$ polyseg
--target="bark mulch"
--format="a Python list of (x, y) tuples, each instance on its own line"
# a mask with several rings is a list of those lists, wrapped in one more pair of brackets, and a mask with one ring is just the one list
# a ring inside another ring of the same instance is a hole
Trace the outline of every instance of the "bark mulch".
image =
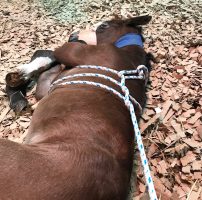
[[(28, 93), (28, 97), (30, 108), (19, 116), (16, 116), (9, 108), (9, 103), (4, 92), (5, 86), (4, 78), (7, 73), (14, 70), (18, 65), (28, 62), (34, 51), (38, 49), (53, 49), (63, 43), (66, 39), (67, 34), (71, 31), (80, 28), (87, 27), (102, 20), (112, 18), (115, 14), (124, 17), (128, 17), (143, 14), (151, 14), (153, 17), (152, 22), (144, 30), (146, 50), (154, 54), (156, 61), (153, 65), (148, 86), (148, 101), (140, 122), (140, 126), (159, 199), (192, 200), (197, 200), (202, 199), (202, 163), (201, 159), (202, 151), (202, 135), (201, 112), (202, 100), (201, 96), (202, 76), (202, 34), (201, 30), (202, 14), (202, 4), (198, 1), (189, 0), (175, 1), (168, 0), (164, 1), (153, 0), (137, 1), (134, 3), (125, 0), (119, 1), (115, 0), (89, 1), (85, 0), (79, 1), (75, 1), (75, 5), (70, 5), (61, 0), (59, 5), (56, 0), (47, 1), (43, 0), (39, 2), (34, 1), (10, 1), (2, 0), (0, 3), (0, 137), (22, 143), (28, 129), (33, 111), (37, 104), (34, 95), (34, 89)], [(148, 199), (145, 195), (146, 188), (139, 157), (136, 163), (139, 167), (137, 169), (137, 179), (136, 190), (133, 196), (133, 200)]]

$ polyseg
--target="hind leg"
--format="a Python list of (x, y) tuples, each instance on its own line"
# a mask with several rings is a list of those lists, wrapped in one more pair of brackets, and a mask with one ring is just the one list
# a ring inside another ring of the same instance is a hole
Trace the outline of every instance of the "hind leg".
[[(7, 74), (5, 79), (6, 83), (6, 92), (8, 96), (10, 103), (10, 107), (17, 113), (21, 112), (22, 110), (28, 106), (28, 102), (26, 98), (26, 92), (28, 88), (28, 86), (31, 81), (32, 78), (37, 79), (40, 74), (44, 71), (48, 69), (57, 65), (58, 63), (55, 58), (53, 54), (53, 51), (49, 50), (39, 50), (34, 53), (34, 54), (31, 59), (30, 63), (22, 65), (19, 68), (19, 72), (15, 72), (9, 73)], [(52, 74), (51, 72), (55, 70), (51, 70), (50, 74)], [(43, 79), (43, 75), (41, 79)], [(47, 81), (48, 83), (48, 79), (47, 77)], [(53, 77), (53, 75), (50, 76)], [(43, 87), (38, 87), (41, 88)], [(43, 92), (38, 92), (41, 93)]]
[(29, 80), (21, 79), (21, 75), (17, 72), (7, 73), (5, 80), (6, 82), (6, 93), (9, 99), (10, 103), (10, 108), (14, 110), (16, 112), (14, 113), (19, 113), (25, 108), (28, 106), (28, 102), (26, 98), (26, 89), (28, 86), (30, 82)]
[(44, 71), (50, 68), (55, 66), (55, 65), (59, 64), (56, 60), (53, 54), (53, 51), (49, 50), (37, 50), (33, 55), (30, 62), (27, 64), (20, 65), (18, 68), (20, 72), (23, 76), (25, 79), (34, 78), (32, 77), (37, 77)]
[(44, 72), (40, 75), (38, 80), (37, 83), (36, 92), (35, 96), (37, 100), (43, 99), (42, 98), (46, 95), (47, 95), (50, 88), (50, 86), (54, 79), (64, 70), (64, 66), (60, 65), (58, 65)]

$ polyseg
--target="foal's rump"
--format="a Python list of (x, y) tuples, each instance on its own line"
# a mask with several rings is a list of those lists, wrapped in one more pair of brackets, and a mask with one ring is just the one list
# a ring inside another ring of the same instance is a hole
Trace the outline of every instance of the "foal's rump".
[(63, 143), (54, 144), (42, 143), (35, 145), (22, 145), (6, 140), (0, 140), (0, 159), (5, 161), (0, 163), (0, 188), (1, 200), (15, 199), (30, 200), (36, 200), (40, 199), (47, 200), (55, 199), (60, 200), (80, 200), (82, 195), (82, 200), (118, 200), (124, 199), (127, 195), (129, 178), (130, 174), (124, 168), (113, 154), (105, 148), (90, 141), (81, 139), (79, 140), (70, 139)]

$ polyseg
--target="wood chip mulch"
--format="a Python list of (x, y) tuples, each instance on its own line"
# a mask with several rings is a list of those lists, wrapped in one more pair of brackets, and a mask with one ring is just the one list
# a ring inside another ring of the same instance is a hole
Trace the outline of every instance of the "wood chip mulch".
[[(159, 199), (192, 200), (197, 200), (202, 199), (202, 125), (201, 121), (202, 117), (202, 100), (201, 96), (202, 92), (201, 88), (202, 84), (202, 36), (200, 29), (202, 18), (198, 9), (202, 7), (196, 5), (196, 1), (190, 5), (195, 8), (190, 9), (188, 4), (179, 5), (174, 1), (168, 1), (166, 5), (157, 1), (144, 1), (145, 5), (141, 1), (137, 1), (136, 5), (137, 10), (132, 11), (128, 3), (124, 0), (121, 11), (116, 13), (123, 17), (141, 14), (139, 7), (143, 13), (150, 13), (153, 17), (152, 22), (146, 27), (144, 32), (145, 38), (145, 49), (155, 55), (156, 62), (152, 64), (152, 69), (147, 93), (148, 101), (140, 122), (140, 127), (152, 172), (153, 178)], [(16, 116), (10, 109), (4, 90), (5, 86), (4, 78), (7, 73), (15, 70), (16, 66), (28, 62), (34, 51), (38, 49), (53, 49), (64, 42), (69, 31), (79, 28), (87, 26), (103, 19), (108, 19), (113, 16), (108, 12), (104, 15), (102, 10), (98, 10), (97, 17), (90, 15), (91, 21), (82, 22), (75, 25), (71, 24), (60, 23), (56, 20), (40, 6), (30, 1), (8, 1), (4, 0), (0, 2), (0, 122), (0, 137), (22, 143), (30, 123), (32, 113), (37, 104), (34, 95), (34, 89), (28, 93), (28, 99), (31, 107), (20, 116)], [(146, 188), (140, 161), (138, 156), (137, 163), (137, 184), (135, 184), (136, 190), (133, 196), (133, 200), (148, 199), (145, 195)], [(102, 17), (99, 16), (99, 12), (102, 12)], [(110, 3), (115, 4), (115, 0)], [(179, 12), (175, 11), (179, 8)], [(192, 2), (188, 0), (186, 2)]]

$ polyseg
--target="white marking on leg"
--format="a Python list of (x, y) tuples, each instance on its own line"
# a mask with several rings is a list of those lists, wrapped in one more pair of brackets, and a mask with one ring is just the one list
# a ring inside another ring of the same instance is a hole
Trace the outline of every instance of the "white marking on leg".
[(18, 68), (18, 69), (25, 77), (29, 77), (32, 72), (37, 70), (41, 68), (42, 67), (47, 67), (45, 66), (49, 67), (47, 66), (53, 61), (48, 57), (38, 57), (28, 64), (20, 65)]

